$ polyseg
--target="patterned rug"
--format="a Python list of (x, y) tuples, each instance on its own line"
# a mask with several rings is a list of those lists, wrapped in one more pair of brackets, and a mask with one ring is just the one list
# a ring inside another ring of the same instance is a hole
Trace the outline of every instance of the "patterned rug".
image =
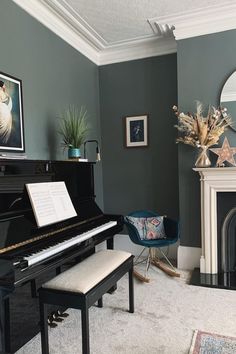
[(189, 354), (235, 354), (236, 352), (236, 337), (231, 337), (210, 333), (197, 330), (196, 330), (193, 337), (192, 344), (190, 349)]

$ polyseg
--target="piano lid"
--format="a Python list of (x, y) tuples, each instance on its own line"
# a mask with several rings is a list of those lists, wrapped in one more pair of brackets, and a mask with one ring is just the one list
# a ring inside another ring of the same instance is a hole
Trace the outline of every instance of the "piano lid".
[[(102, 212), (95, 202), (94, 190), (93, 165), (89, 163), (83, 163), (63, 161), (35, 161), (31, 160), (17, 161), (3, 161), (5, 171), (0, 177), (0, 255), (7, 251), (12, 247), (12, 249), (27, 245), (42, 238), (56, 235), (64, 230), (67, 230), (103, 216)], [(24, 189), (25, 183), (46, 182), (49, 181), (65, 181), (70, 196), (78, 216), (49, 226), (38, 228), (35, 221), (30, 203), (26, 202), (24, 195)]]
[(78, 228), (88, 223), (94, 221), (103, 217), (103, 214), (94, 201), (82, 202), (79, 208), (80, 211), (76, 217), (74, 217), (43, 227), (37, 227), (34, 216), (33, 211), (29, 209), (14, 211), (3, 214), (0, 215), (0, 255), (9, 252), (18, 248), (32, 244), (34, 242), (49, 238), (61, 234), (65, 233), (74, 228), (80, 229)]

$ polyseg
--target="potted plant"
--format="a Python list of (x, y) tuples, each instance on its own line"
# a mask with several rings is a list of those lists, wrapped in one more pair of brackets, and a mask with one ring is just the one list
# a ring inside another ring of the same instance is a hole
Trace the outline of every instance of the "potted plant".
[(82, 106), (80, 109), (73, 105), (71, 105), (63, 111), (61, 118), (61, 122), (59, 132), (62, 136), (63, 140), (63, 146), (68, 148), (68, 158), (80, 158), (80, 147), (84, 142), (86, 138), (87, 134), (89, 130), (87, 110)]

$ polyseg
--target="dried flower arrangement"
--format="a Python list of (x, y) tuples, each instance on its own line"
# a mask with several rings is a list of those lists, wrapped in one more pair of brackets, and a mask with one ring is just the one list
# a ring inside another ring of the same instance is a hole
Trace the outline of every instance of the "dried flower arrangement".
[(174, 125), (180, 133), (180, 135), (175, 142), (181, 142), (185, 144), (191, 145), (195, 147), (202, 147), (208, 148), (211, 146), (218, 144), (219, 138), (224, 132), (227, 127), (232, 125), (232, 121), (230, 115), (228, 115), (226, 108), (222, 108), (217, 109), (212, 106), (209, 107), (208, 112), (206, 117), (203, 116), (203, 105), (198, 100), (196, 106), (196, 114), (188, 113), (180, 113), (177, 106), (173, 106), (173, 109), (178, 119), (178, 125)]

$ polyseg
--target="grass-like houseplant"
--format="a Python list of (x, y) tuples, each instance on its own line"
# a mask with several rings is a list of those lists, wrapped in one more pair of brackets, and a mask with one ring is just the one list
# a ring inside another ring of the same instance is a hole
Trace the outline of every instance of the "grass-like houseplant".
[(89, 130), (88, 119), (88, 114), (86, 109), (82, 106), (80, 109), (74, 105), (70, 105), (69, 107), (62, 112), (60, 125), (59, 132), (61, 134), (63, 141), (63, 146), (68, 148), (68, 157), (73, 158), (80, 157), (80, 148), (86, 139), (87, 134)]

